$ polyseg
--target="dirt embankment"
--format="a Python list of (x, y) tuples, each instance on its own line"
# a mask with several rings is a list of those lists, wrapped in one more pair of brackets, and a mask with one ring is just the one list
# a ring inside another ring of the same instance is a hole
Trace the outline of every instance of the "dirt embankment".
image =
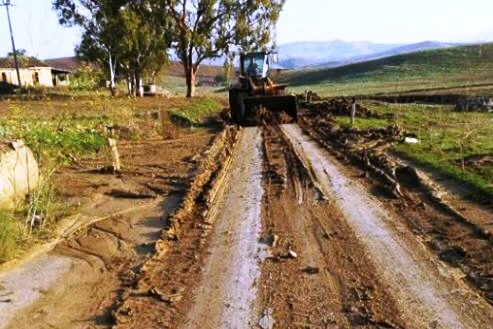
[(454, 94), (416, 94), (411, 94), (409, 95), (383, 95), (365, 96), (366, 99), (371, 99), (384, 102), (393, 103), (419, 103), (432, 104), (455, 105), (460, 101), (466, 98), (464, 95)]
[(193, 300), (193, 289), (200, 277), (200, 270), (203, 259), (199, 257), (211, 227), (207, 220), (210, 203), (215, 197), (227, 170), (233, 149), (236, 142), (236, 130), (230, 126), (216, 140), (201, 162), (197, 170), (198, 174), (190, 185), (180, 208), (168, 217), (164, 219), (167, 224), (155, 246), (155, 254), (143, 266), (141, 271), (127, 287), (123, 293), (120, 304), (114, 313), (117, 328), (176, 328), (177, 323), (183, 320), (186, 312)]

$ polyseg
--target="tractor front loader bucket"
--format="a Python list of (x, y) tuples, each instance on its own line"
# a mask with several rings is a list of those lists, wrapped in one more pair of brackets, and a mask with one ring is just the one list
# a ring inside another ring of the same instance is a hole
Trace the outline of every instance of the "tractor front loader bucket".
[(250, 96), (243, 99), (245, 112), (243, 118), (243, 125), (257, 125), (262, 123), (262, 121), (273, 124), (280, 123), (293, 123), (297, 122), (298, 112), (297, 100), (295, 96), (289, 95), (277, 95), (273, 96)]

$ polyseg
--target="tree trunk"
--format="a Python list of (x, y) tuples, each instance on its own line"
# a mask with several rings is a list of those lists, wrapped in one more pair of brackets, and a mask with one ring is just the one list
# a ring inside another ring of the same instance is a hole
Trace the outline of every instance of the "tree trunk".
[(114, 63), (112, 56), (110, 51), (109, 53), (109, 60), (110, 78), (110, 89), (112, 96), (115, 96), (116, 94), (115, 71), (116, 63), (116, 59)]
[(136, 96), (142, 97), (144, 96), (143, 89), (143, 85), (140, 71), (137, 68), (135, 75), (135, 92)]
[(131, 75), (128, 75), (127, 80), (128, 95), (131, 96), (132, 94), (132, 88), (131, 79)]
[(135, 97), (137, 96), (137, 82), (136, 73), (134, 69), (132, 69), (132, 96)]
[(185, 67), (185, 74), (186, 78), (187, 92), (186, 97), (189, 98), (194, 97), (195, 95), (196, 74), (196, 70), (193, 69), (193, 66), (189, 67)]

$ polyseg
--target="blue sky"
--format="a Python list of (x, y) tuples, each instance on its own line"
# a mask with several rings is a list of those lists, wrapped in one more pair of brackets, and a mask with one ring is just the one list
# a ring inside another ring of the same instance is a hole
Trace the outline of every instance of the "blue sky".
[[(493, 40), (493, 0), (339, 0), (287, 0), (277, 28), (278, 44), (295, 41), (327, 41), (337, 39), (349, 41), (369, 41), (389, 43), (412, 43), (426, 40), (445, 41), (462, 41)], [(60, 27), (56, 15), (51, 8), (51, 0), (11, 0), (16, 6), (10, 8), (17, 48), (25, 48), (29, 54), (43, 58), (59, 57), (72, 55), (74, 47), (79, 41), (80, 33), (77, 29)], [(0, 6), (0, 56), (4, 56), (11, 48), (5, 9)]]
[(428, 40), (439, 41), (470, 41), (487, 37), (493, 41), (493, 0), (288, 0), (278, 24), (278, 43), (307, 40), (320, 41), (339, 39), (347, 41), (371, 41), (389, 43), (411, 43)]

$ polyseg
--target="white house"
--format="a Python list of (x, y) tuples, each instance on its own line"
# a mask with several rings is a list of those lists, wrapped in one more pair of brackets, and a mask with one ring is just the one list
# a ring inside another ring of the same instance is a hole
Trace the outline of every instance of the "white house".
[[(52, 67), (41, 61), (33, 57), (22, 57), (18, 59), (21, 84), (25, 87), (32, 86), (54, 87), (61, 86), (68, 86), (70, 82), (69, 77), (71, 71), (64, 69), (60, 69)], [(0, 58), (0, 82), (13, 85), (19, 85), (15, 66), (14, 59), (9, 57), (10, 58)]]

